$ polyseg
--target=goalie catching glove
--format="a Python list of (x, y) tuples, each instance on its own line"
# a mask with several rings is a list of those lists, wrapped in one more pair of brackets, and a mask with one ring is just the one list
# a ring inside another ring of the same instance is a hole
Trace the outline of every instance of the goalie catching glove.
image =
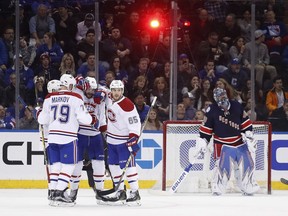
[(247, 143), (248, 148), (251, 153), (255, 153), (255, 152), (257, 148), (257, 142), (252, 131), (246, 131), (244, 135), (244, 133), (241, 133), (243, 141)]
[(133, 136), (127, 140), (126, 146), (127, 146), (129, 151), (130, 151), (135, 157), (140, 148), (138, 144), (138, 136), (134, 135), (136, 136)]
[(196, 140), (196, 144), (195, 157), (202, 153), (205, 153), (207, 149), (207, 143), (206, 139), (202, 138), (199, 136), (198, 136)]

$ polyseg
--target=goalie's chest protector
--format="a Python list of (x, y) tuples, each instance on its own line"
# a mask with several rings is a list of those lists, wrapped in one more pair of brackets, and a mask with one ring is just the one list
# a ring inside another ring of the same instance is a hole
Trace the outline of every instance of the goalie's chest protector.
[(234, 101), (230, 101), (231, 105), (229, 112), (225, 113), (222, 109), (219, 108), (217, 104), (210, 105), (210, 109), (208, 113), (206, 113), (207, 119), (205, 125), (210, 128), (213, 128), (214, 135), (215, 135), (221, 138), (227, 138), (233, 136), (239, 136), (241, 133), (242, 124), (244, 119), (243, 118), (243, 111), (242, 107), (239, 103)]

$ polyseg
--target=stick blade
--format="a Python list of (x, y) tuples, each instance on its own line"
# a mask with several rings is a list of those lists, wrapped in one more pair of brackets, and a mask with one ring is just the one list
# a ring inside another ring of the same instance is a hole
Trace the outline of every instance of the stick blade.
[(284, 178), (280, 178), (280, 180), (283, 184), (288, 185), (288, 180)]

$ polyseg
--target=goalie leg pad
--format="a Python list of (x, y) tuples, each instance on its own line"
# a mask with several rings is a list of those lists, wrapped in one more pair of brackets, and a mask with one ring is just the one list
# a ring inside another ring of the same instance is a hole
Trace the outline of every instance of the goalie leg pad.
[(215, 166), (214, 171), (214, 176), (212, 180), (211, 185), (212, 195), (214, 195), (218, 196), (223, 194), (224, 193), (225, 193), (228, 180), (227, 175), (226, 176), (225, 172), (223, 176), (219, 170), (218, 166)]

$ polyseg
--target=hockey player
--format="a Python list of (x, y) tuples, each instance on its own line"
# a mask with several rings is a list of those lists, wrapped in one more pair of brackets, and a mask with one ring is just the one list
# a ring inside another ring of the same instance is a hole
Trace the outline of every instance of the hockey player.
[(252, 131), (252, 123), (244, 111), (240, 103), (233, 100), (229, 100), (225, 89), (215, 88), (213, 92), (215, 103), (208, 108), (206, 112), (204, 121), (199, 130), (200, 136), (197, 140), (197, 152), (205, 151), (208, 144), (213, 134), (214, 138), (214, 155), (216, 158), (216, 166), (212, 184), (212, 195), (220, 195), (225, 192), (227, 183), (230, 179), (233, 163), (239, 167), (240, 171), (236, 176), (242, 180), (241, 190), (244, 195), (251, 195), (258, 191), (259, 187), (254, 178), (254, 163), (248, 148), (255, 149), (255, 140)]
[[(108, 107), (107, 114), (107, 132), (108, 154), (108, 162), (114, 183), (116, 185), (120, 184), (119, 188), (114, 197), (106, 197), (102, 199), (107, 203), (112, 204), (123, 204), (132, 205), (136, 204), (140, 205), (140, 200), (138, 178), (138, 174), (135, 162), (135, 156), (139, 148), (137, 142), (140, 135), (141, 127), (141, 123), (139, 115), (132, 101), (124, 96), (123, 97), (124, 89), (124, 85), (121, 80), (113, 80), (110, 85), (112, 104)], [(131, 189), (128, 199), (124, 187), (124, 180), (119, 182), (122, 173), (122, 169), (124, 168), (129, 157), (131, 157), (130, 163), (126, 171), (126, 177)]]
[[(44, 125), (40, 125), (40, 130), (39, 128), (40, 134), (40, 145), (43, 145), (44, 143), (43, 150), (47, 153), (48, 153), (48, 149), (49, 147), (47, 142), (48, 132), (48, 125), (46, 124)], [(58, 92), (60, 90), (61, 86), (61, 81), (59, 80), (52, 80), (48, 82), (47, 86), (47, 90), (49, 94), (54, 92)], [(53, 188), (52, 190), (51, 185), (49, 182), (48, 187), (48, 200), (51, 200), (52, 198)], [(38, 115), (42, 110), (42, 108), (40, 107), (35, 107), (37, 113), (38, 111)], [(50, 162), (49, 158), (49, 154), (46, 154), (47, 156), (47, 160), (48, 164)]]
[(75, 78), (71, 75), (65, 74), (60, 77), (61, 84), (61, 88), (59, 92), (48, 94), (44, 101), (43, 108), (38, 117), (39, 124), (48, 125), (48, 146), (49, 144), (48, 152), (51, 166), (50, 167), (50, 188), (54, 191), (52, 195), (52, 200), (50, 205), (55, 206), (74, 206), (74, 202), (70, 198), (65, 196), (65, 191), (68, 187), (71, 175), (74, 172), (75, 164), (79, 161), (75, 158), (77, 146), (77, 134), (79, 126), (79, 123), (84, 124), (88, 124), (95, 125), (95, 119), (90, 115), (85, 107), (82, 99), (80, 95), (72, 92), (73, 89), (76, 83)]
[(88, 89), (85, 88), (81, 89), (78, 88), (74, 91), (81, 95), (83, 99), (85, 106), (90, 114), (96, 118), (97, 120), (96, 124), (92, 125), (88, 124), (80, 124), (78, 135), (78, 162), (73, 173), (70, 186), (71, 186), (71, 190), (70, 197), (73, 201), (77, 199), (77, 194), (83, 166), (84, 154), (87, 154), (89, 161), (91, 161), (93, 170), (93, 177), (95, 184), (95, 188), (97, 203), (101, 203), (101, 196), (98, 195), (99, 190), (104, 190), (105, 171), (104, 150), (103, 138), (102, 138), (101, 132), (105, 132), (107, 128), (105, 111), (105, 102), (100, 100), (99, 98), (95, 96), (95, 92), (97, 89), (97, 83), (95, 78), (91, 77), (86, 77), (85, 80), (78, 82), (87, 82), (89, 85)]

